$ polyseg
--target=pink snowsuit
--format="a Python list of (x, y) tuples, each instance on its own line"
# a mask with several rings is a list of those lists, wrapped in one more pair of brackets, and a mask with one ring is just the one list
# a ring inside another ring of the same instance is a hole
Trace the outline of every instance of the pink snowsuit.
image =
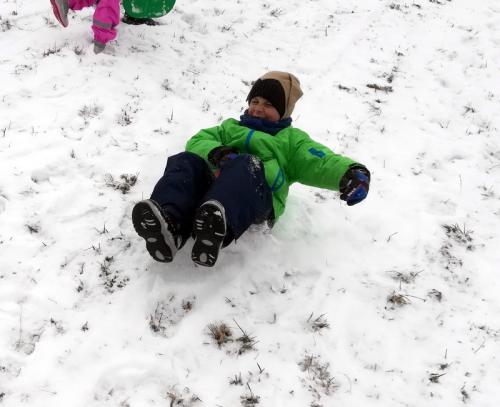
[(97, 4), (93, 17), (92, 29), (94, 33), (95, 42), (103, 45), (112, 40), (116, 37), (116, 31), (115, 27), (120, 23), (120, 0), (69, 0), (69, 8), (74, 11)]

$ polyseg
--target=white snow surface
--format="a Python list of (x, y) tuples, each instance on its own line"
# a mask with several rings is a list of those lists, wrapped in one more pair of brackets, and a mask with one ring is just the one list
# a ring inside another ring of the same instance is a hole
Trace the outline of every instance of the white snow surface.
[[(205, 0), (179, 1), (158, 27), (118, 25), (118, 36), (100, 56), (92, 54), (91, 8), (69, 15), (70, 26), (64, 29), (56, 23), (48, 0), (0, 0), (0, 406), (112, 406), (131, 407), (154, 406), (395, 406), (499, 406), (500, 394), (500, 142), (500, 3), (496, 0), (309, 0)], [(200, 129), (217, 125), (223, 118), (240, 117), (251, 82), (268, 70), (289, 70), (299, 77), (305, 94), (294, 110), (294, 124), (337, 152), (363, 162), (372, 172), (371, 191), (365, 202), (348, 208), (334, 192), (296, 185), (291, 188), (287, 210), (272, 231), (258, 226), (222, 252), (214, 269), (195, 266), (190, 259), (191, 241), (169, 265), (152, 261), (131, 224), (131, 209), (138, 200), (148, 198), (169, 156), (183, 150), (187, 139)], [(219, 345), (209, 332), (222, 325), (233, 334)]]

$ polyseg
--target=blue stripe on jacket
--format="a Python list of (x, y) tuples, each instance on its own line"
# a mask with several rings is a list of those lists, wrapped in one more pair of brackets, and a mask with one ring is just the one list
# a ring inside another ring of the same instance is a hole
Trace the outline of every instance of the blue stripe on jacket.
[(250, 153), (250, 141), (253, 136), (255, 132), (255, 130), (251, 129), (246, 138), (244, 145), (245, 151), (248, 153)]

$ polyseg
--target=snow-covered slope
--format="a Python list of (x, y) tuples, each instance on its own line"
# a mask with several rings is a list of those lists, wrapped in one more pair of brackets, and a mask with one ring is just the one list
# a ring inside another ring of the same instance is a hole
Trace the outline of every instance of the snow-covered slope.
[[(102, 55), (93, 55), (90, 29), (92, 8), (71, 15), (67, 30), (56, 25), (48, 0), (0, 0), (0, 406), (335, 406), (496, 406), (500, 397), (500, 301), (499, 296), (500, 164), (499, 125), (500, 6), (496, 0), (418, 0), (410, 2), (377, 0), (252, 1), (216, 0), (180, 1), (158, 27), (119, 25), (119, 36)], [(250, 82), (268, 70), (289, 70), (300, 78), (305, 94), (294, 112), (294, 124), (337, 151), (365, 163), (373, 173), (369, 199), (350, 209), (334, 193), (296, 185), (292, 188), (286, 213), (272, 231), (257, 227), (223, 252), (215, 269), (205, 269), (192, 265), (189, 243), (171, 265), (154, 263), (129, 220), (133, 204), (148, 195), (164, 168), (166, 157), (183, 149), (186, 140), (200, 128), (216, 125), (223, 118), (240, 116)]]

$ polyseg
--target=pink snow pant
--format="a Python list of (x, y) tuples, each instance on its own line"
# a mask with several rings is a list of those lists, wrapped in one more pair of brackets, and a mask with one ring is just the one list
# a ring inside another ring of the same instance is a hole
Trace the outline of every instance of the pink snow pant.
[(103, 45), (112, 40), (116, 37), (116, 31), (115, 27), (120, 23), (120, 0), (69, 0), (69, 8), (74, 11), (97, 4), (93, 17), (92, 29), (94, 33), (94, 41)]

